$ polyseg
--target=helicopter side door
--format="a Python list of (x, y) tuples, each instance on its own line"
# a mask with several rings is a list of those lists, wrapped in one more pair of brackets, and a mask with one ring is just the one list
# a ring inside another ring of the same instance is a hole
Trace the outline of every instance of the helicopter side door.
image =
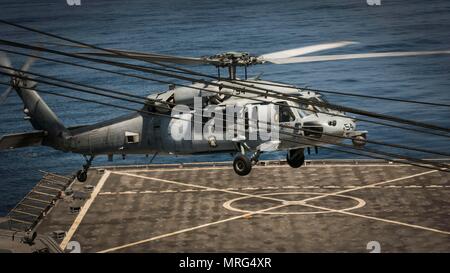
[(269, 141), (278, 140), (277, 137), (276, 130), (278, 130), (276, 123), (277, 113), (275, 105), (267, 103), (262, 104), (248, 104), (246, 105), (242, 114), (243, 122), (243, 128), (241, 127), (241, 131), (246, 130), (243, 132), (239, 132), (243, 140), (245, 136), (245, 141), (247, 145), (255, 149), (261, 144)]
[[(300, 123), (301, 118), (297, 112), (293, 110), (292, 106), (288, 102), (284, 101), (277, 101), (278, 111), (278, 118), (280, 126), (280, 138), (287, 140), (296, 141), (301, 134), (301, 130), (299, 130), (301, 126), (301, 121)], [(294, 143), (289, 141), (285, 141), (281, 144), (280, 148), (289, 148)]]
[(174, 114), (170, 120), (167, 131), (168, 133), (166, 139), (162, 139), (165, 145), (166, 150), (173, 153), (179, 153), (183, 154), (192, 152), (192, 139), (191, 130), (193, 117), (193, 113), (187, 112), (189, 113), (184, 113)]

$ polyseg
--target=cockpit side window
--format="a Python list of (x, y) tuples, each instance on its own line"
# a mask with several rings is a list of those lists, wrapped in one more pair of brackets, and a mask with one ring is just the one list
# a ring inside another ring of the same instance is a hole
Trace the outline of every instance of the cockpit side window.
[(281, 103), (285, 105), (283, 105), (279, 107), (279, 121), (282, 122), (290, 122), (295, 120), (295, 116), (292, 111), (291, 107), (285, 103)]
[[(321, 107), (315, 106), (313, 107), (321, 112), (329, 112), (329, 109), (325, 107)], [(318, 97), (314, 97), (310, 99), (313, 101), (320, 102), (326, 102), (321, 99), (321, 98), (319, 99)]]

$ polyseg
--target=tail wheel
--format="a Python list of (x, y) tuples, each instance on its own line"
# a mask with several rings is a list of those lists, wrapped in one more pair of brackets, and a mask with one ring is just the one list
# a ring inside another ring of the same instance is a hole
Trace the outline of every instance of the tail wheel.
[(87, 172), (83, 170), (80, 170), (78, 171), (76, 176), (78, 181), (81, 182), (85, 182), (87, 179)]
[(352, 138), (352, 142), (355, 147), (360, 148), (364, 147), (367, 141), (367, 138), (366, 134), (361, 135), (357, 136), (356, 136)]
[(235, 158), (233, 162), (233, 166), (234, 170), (237, 174), (241, 176), (245, 176), (249, 174), (251, 170), (252, 166), (251, 162), (249, 158), (241, 154), (238, 154)]
[(291, 168), (298, 168), (302, 166), (304, 164), (305, 158), (303, 149), (292, 149), (294, 150), (289, 150), (287, 154), (287, 162)]

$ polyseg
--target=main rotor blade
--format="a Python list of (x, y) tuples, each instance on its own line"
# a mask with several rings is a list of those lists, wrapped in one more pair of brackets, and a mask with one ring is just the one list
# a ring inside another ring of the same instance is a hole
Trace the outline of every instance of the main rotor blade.
[(216, 64), (215, 60), (208, 60), (201, 58), (187, 57), (183, 57), (167, 55), (151, 53), (144, 53), (128, 51), (120, 50), (113, 50), (123, 55), (116, 55), (112, 53), (103, 53), (89, 52), (77, 53), (83, 55), (99, 56), (104, 57), (123, 58), (127, 58), (128, 55), (131, 59), (138, 58), (144, 60), (150, 61), (174, 63), (188, 65)]
[(13, 89), (12, 85), (11, 87), (10, 85), (6, 90), (6, 91), (1, 94), (0, 97), (0, 104), (3, 104), (6, 100), (9, 95)]
[(450, 54), (450, 50), (445, 50), (441, 51), (424, 51), (402, 52), (393, 52), (371, 53), (349, 54), (335, 55), (313, 56), (296, 57), (288, 58), (273, 59), (267, 61), (276, 64), (281, 64), (304, 63), (312, 62), (329, 61), (345, 60), (358, 59), (368, 58), (391, 57), (401, 57), (412, 56), (435, 55)]
[(53, 46), (57, 46), (73, 48), (89, 48), (86, 46), (84, 46), (76, 44), (72, 44), (60, 42), (49, 42), (47, 41), (45, 42), (40, 41), (33, 44), (40, 44)]
[(342, 47), (353, 44), (357, 44), (357, 42), (347, 41), (343, 41), (339, 42), (329, 43), (324, 44), (320, 44), (308, 46), (292, 49), (274, 52), (272, 53), (264, 54), (258, 57), (259, 58), (268, 61), (275, 59), (288, 58), (296, 56), (305, 55), (307, 54), (325, 50), (337, 48)]
[[(127, 55), (132, 59), (137, 58), (141, 59), (145, 61), (154, 61), (161, 62), (174, 63), (188, 65), (216, 64), (213, 60), (208, 60), (201, 58), (189, 57), (166, 55), (154, 53), (146, 53), (133, 51), (112, 49), (108, 48), (107, 50), (116, 52), (119, 54), (117, 55), (111, 52), (86, 52), (76, 53), (80, 55), (108, 57), (115, 58), (120, 58), (127, 59)], [(82, 45), (72, 44), (53, 42), (45, 42), (42, 44), (75, 48), (83, 48), (88, 49), (88, 47)]]

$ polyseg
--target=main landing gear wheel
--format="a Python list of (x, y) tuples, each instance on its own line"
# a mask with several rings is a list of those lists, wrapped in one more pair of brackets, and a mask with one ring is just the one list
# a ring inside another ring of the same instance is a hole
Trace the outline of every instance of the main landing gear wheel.
[(251, 160), (247, 157), (241, 154), (238, 154), (235, 158), (233, 162), (233, 166), (234, 170), (237, 174), (241, 176), (245, 176), (249, 174), (251, 170), (252, 167)]
[(293, 150), (289, 150), (287, 154), (287, 162), (291, 168), (298, 168), (302, 166), (303, 165), (305, 160), (304, 151), (303, 149), (291, 149)]
[(79, 170), (76, 175), (78, 181), (81, 182), (85, 182), (87, 179), (87, 172), (83, 170)]

